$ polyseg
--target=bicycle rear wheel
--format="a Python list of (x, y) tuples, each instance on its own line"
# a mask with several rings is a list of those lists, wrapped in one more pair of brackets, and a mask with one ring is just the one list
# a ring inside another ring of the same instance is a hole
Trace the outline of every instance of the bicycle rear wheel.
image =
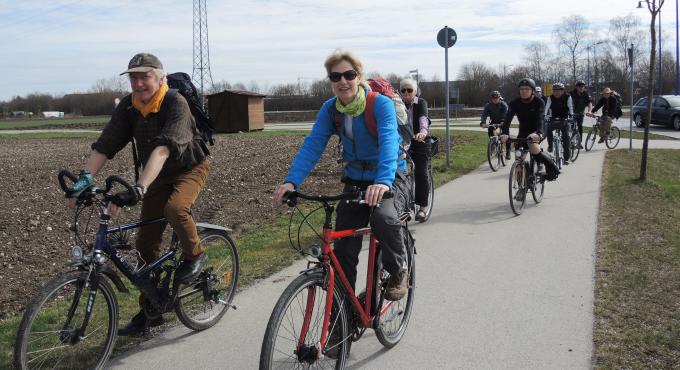
[[(375, 330), (377, 338), (384, 347), (391, 348), (398, 344), (405, 333), (412, 311), (415, 287), (415, 265), (413, 239), (408, 231), (404, 230), (407, 235), (405, 236), (409, 276), (408, 279), (408, 292), (400, 301), (390, 301), (384, 300), (379, 314), (378, 324)], [(382, 262), (378, 260), (378, 267), (376, 275), (381, 282), (381, 298), (384, 294), (386, 286), (386, 273), (382, 268)]]
[(542, 176), (538, 174), (538, 164), (535, 160), (531, 159), (530, 162), (532, 180), (531, 183), (531, 191), (534, 202), (537, 204), (541, 202), (543, 197), (545, 184), (545, 180)]
[(209, 230), (202, 233), (200, 242), (208, 256), (208, 261), (198, 282), (184, 287), (179, 293), (175, 306), (175, 311), (180, 321), (186, 326), (193, 330), (199, 331), (211, 327), (217, 323), (230, 307), (237, 287), (239, 272), (239, 258), (235, 243), (227, 233), (222, 231)]
[(593, 147), (596, 139), (597, 134), (597, 130), (593, 128), (592, 127), (588, 134), (585, 141), (585, 149), (586, 151), (590, 151)]
[(72, 271), (57, 276), (37, 292), (28, 306), (19, 327), (14, 349), (14, 363), (16, 369), (40, 369), (44, 368), (57, 369), (97, 369), (102, 368), (111, 354), (117, 336), (118, 306), (114, 291), (103, 276), (99, 276), (89, 319), (82, 333), (88, 299), (92, 292), (92, 279), (88, 279), (88, 272)]
[(495, 140), (489, 140), (487, 148), (487, 159), (490, 167), (494, 172), (497, 171), (500, 166), (500, 164), (498, 158), (498, 146)]
[(618, 127), (614, 126), (610, 127), (610, 131), (609, 135), (605, 141), (606, 146), (610, 149), (614, 149), (618, 144), (620, 139), (620, 131)]
[(326, 276), (322, 271), (300, 275), (286, 288), (277, 302), (270, 317), (263, 340), (260, 357), (260, 369), (334, 368), (339, 369), (344, 368), (350, 344), (347, 313), (344, 301), (344, 295), (337, 286), (335, 289), (332, 310), (323, 357), (321, 355), (319, 345), (321, 338), (325, 310), (326, 298), (328, 293), (325, 281)]
[(509, 196), (511, 209), (515, 215), (520, 215), (526, 200), (527, 187), (526, 170), (524, 162), (520, 160), (521, 161), (515, 161), (511, 167), (509, 179)]
[(570, 149), (571, 154), (570, 159), (573, 163), (577, 159), (580, 153), (580, 148), (581, 138), (580, 133), (577, 131), (571, 135), (570, 142)]

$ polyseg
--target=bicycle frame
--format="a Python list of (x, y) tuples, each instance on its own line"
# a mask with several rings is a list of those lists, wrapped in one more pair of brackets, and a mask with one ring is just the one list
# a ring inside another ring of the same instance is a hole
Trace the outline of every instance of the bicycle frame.
[[(320, 350), (323, 351), (329, 331), (330, 319), (334, 296), (335, 281), (336, 274), (352, 305), (359, 314), (361, 327), (366, 328), (371, 327), (375, 317), (387, 312), (393, 303), (391, 301), (375, 315), (370, 315), (373, 310), (372, 299), (374, 292), (375, 263), (377, 254), (377, 241), (370, 227), (334, 231), (331, 227), (331, 221), (332, 207), (324, 205), (326, 209), (326, 219), (323, 230), (323, 243), (321, 247), (321, 253), (318, 258), (324, 270), (328, 271), (328, 283), (323, 324), (320, 342)], [(331, 247), (332, 241), (347, 237), (363, 236), (370, 235), (368, 265), (366, 279), (366, 293), (363, 308)], [(298, 350), (305, 342), (306, 335), (309, 328), (315, 299), (313, 288), (309, 288), (304, 320), (297, 346)]]

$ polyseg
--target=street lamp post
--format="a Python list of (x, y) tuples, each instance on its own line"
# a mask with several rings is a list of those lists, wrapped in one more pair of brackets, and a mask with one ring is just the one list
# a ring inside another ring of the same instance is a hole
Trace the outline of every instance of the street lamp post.
[(502, 88), (503, 92), (505, 92), (506, 80), (506, 68), (515, 66), (512, 64), (508, 64), (510, 65), (503, 64), (503, 71), (502, 84)]
[[(596, 58), (596, 52), (594, 46), (600, 45), (604, 43), (604, 41), (599, 41), (594, 43), (590, 44), (586, 47), (587, 51), (587, 60), (588, 58), (587, 67), (587, 80), (588, 88), (591, 92), (592, 90), (592, 85), (590, 69), (590, 51), (592, 48), (594, 57), (593, 60), (595, 64), (596, 65), (597, 65)], [(595, 93), (597, 93), (597, 79), (595, 79), (596, 83), (596, 86)]]
[(680, 43), (678, 25), (679, 24), (678, 19), (678, 0), (676, 0), (676, 59), (675, 78), (676, 76), (675, 85), (675, 95), (680, 95), (679, 91), (680, 87)]
[(417, 68), (413, 70), (408, 71), (412, 78), (415, 73), (416, 85), (419, 86), (419, 73)]

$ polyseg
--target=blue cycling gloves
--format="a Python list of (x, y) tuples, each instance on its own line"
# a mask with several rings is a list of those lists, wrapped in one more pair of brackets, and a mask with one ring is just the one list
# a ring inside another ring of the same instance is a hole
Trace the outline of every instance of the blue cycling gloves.
[(92, 186), (94, 182), (93, 177), (88, 170), (81, 170), (78, 180), (75, 183), (68, 191), (67, 197), (77, 197), (84, 191)]

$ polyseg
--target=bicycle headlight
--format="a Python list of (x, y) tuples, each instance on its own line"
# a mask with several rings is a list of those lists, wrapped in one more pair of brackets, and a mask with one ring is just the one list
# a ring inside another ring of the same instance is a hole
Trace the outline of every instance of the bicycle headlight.
[(515, 153), (515, 158), (520, 158), (522, 155), (522, 151), (520, 150), (516, 150)]
[(84, 256), (82, 248), (78, 245), (75, 245), (71, 246), (71, 252), (72, 262), (80, 262), (83, 260), (83, 256)]

